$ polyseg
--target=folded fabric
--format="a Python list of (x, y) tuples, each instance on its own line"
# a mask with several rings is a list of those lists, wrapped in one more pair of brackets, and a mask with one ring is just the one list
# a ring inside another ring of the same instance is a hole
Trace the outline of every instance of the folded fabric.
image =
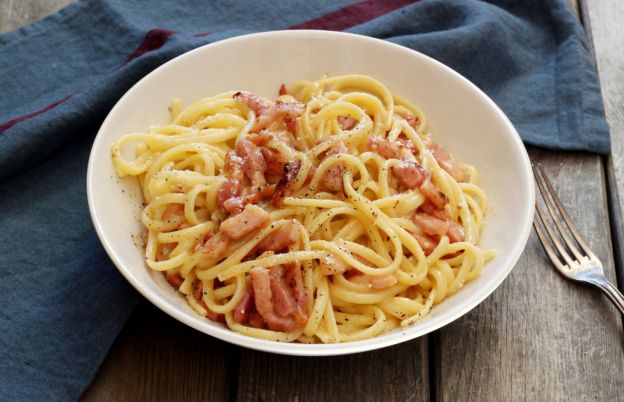
[(581, 27), (563, 0), (492, 1), (462, 0), (426, 0), (308, 1), (274, 2), (269, 0), (229, 1), (93, 0), (76, 2), (42, 21), (0, 36), (0, 178), (0, 256), (0, 400), (76, 400), (91, 380), (113, 341), (140, 298), (116, 271), (99, 244), (89, 218), (85, 192), (85, 177), (89, 147), (104, 117), (121, 95), (143, 76), (171, 58), (199, 46), (240, 34), (279, 29), (319, 29), (342, 30), (381, 38), (418, 50), (454, 68), (488, 93), (508, 115), (526, 143), (561, 150), (580, 150), (608, 154), (610, 145), (595, 68)]

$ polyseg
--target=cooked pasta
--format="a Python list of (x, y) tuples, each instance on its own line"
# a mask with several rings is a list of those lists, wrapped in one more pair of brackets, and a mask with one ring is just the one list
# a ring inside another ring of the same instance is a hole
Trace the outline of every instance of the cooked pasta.
[(424, 319), (433, 307), (479, 275), (486, 261), (494, 257), (494, 250), (483, 250), (478, 246), (488, 199), (478, 184), (478, 172), (471, 166), (458, 163), (427, 131), (425, 116), (413, 105), (389, 91), (383, 84), (365, 75), (344, 75), (294, 83), (288, 90), (283, 84), (275, 102), (249, 92), (229, 92), (203, 99), (183, 108), (180, 99), (170, 102), (171, 123), (124, 135), (112, 147), (112, 156), (118, 175), (138, 177), (144, 197), (145, 261), (151, 270), (161, 271), (197, 313), (245, 335), (281, 342), (329, 343), (362, 340)]

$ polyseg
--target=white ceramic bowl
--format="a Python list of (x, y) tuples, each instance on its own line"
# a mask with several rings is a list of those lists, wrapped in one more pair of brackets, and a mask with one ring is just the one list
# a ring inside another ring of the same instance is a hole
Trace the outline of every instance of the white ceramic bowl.
[[(119, 100), (102, 125), (94, 142), (87, 171), (87, 189), (90, 211), (97, 233), (108, 254), (119, 270), (140, 293), (169, 315), (202, 332), (232, 343), (259, 350), (292, 355), (336, 355), (372, 350), (406, 341), (424, 335), (449, 323), (468, 312), (495, 290), (510, 272), (523, 250), (529, 235), (533, 216), (534, 188), (529, 159), (517, 132), (501, 110), (479, 89), (450, 68), (418, 52), (384, 41), (351, 34), (321, 31), (278, 31), (242, 36), (201, 47), (175, 58), (144, 77)], [(148, 269), (132, 237), (141, 232), (140, 214), (142, 201), (138, 185), (133, 179), (117, 179), (110, 155), (110, 145), (125, 133), (143, 130), (149, 125), (166, 123), (168, 116), (167, 108), (172, 97), (180, 97), (186, 105), (199, 98), (231, 90), (249, 90), (273, 99), (281, 83), (290, 84), (301, 78), (313, 80), (326, 73), (332, 75), (355, 73), (367, 74), (379, 80), (393, 91), (420, 107), (425, 114), (434, 137), (460, 160), (475, 165), (480, 173), (480, 182), (489, 197), (490, 204), (481, 246), (497, 249), (497, 257), (487, 265), (480, 277), (434, 308), (426, 319), (416, 325), (362, 341), (326, 345), (286, 344), (252, 338), (234, 332), (197, 315), (160, 275)]]

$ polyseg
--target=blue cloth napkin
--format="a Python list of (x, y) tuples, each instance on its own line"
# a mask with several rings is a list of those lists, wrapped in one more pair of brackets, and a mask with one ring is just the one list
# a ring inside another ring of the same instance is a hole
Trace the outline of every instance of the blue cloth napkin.
[(610, 146), (595, 68), (581, 27), (563, 0), (490, 1), (464, 0), (373, 0), (361, 1), (337, 0), (275, 2), (271, 0), (240, 1), (94, 0), (77, 2), (40, 22), (0, 36), (0, 385), (0, 400), (76, 400), (91, 380), (114, 339), (140, 299), (111, 264), (98, 241), (89, 219), (85, 191), (85, 175), (89, 149), (98, 127), (112, 106), (131, 85), (162, 63), (195, 47), (244, 33), (293, 28), (343, 30), (385, 39), (431, 55), (461, 73), (487, 92), (510, 117), (526, 143), (561, 150), (582, 150), (608, 155)]

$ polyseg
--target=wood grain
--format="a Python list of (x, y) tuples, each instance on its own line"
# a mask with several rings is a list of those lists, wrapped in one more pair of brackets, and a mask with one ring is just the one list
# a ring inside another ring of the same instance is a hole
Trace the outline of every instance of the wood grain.
[(612, 144), (612, 153), (606, 162), (610, 194), (612, 229), (615, 247), (615, 255), (620, 283), (620, 289), (624, 289), (624, 45), (624, 8), (621, 0), (601, 0), (599, 1), (581, 1), (582, 14), (594, 53), (599, 75), (605, 108), (606, 117), (610, 127)]
[(230, 385), (235, 380), (230, 376), (237, 371), (239, 352), (237, 348), (185, 326), (146, 302), (143, 306), (132, 315), (128, 323), (116, 341), (93, 382), (82, 397), (83, 401), (215, 401), (227, 400), (231, 392)]
[[(536, 236), (532, 234), (525, 252), (511, 274), (497, 291), (468, 315), (439, 331), (434, 353), (436, 365), (436, 391), (441, 401), (479, 400), (496, 401), (591, 400), (606, 401), (621, 400), (624, 387), (624, 336), (619, 313), (598, 290), (567, 281), (552, 268)], [(558, 154), (546, 151), (531, 150), (531, 160), (542, 163), (578, 228), (605, 266), (605, 270), (610, 279), (614, 280), (614, 267), (611, 255), (603, 169), (600, 157), (583, 154)]]
[(423, 337), (416, 340), (378, 351), (337, 357), (307, 358), (274, 355), (246, 350), (242, 352), (238, 380), (238, 401), (425, 401), (429, 401), (429, 389), (427, 337)]

